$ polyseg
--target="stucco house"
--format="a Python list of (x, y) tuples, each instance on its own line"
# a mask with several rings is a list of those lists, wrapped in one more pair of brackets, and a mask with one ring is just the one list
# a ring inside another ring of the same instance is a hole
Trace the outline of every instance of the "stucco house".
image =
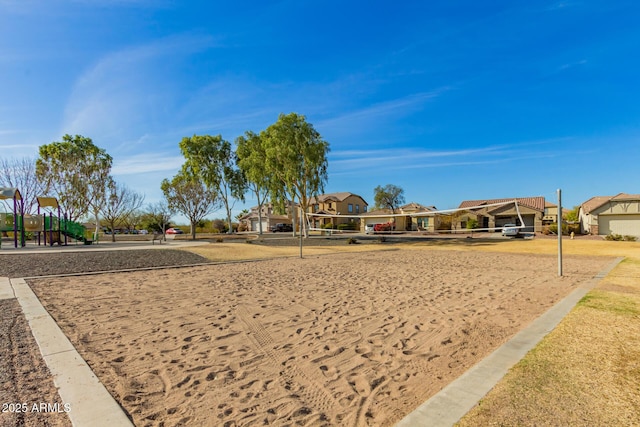
[(310, 215), (309, 219), (312, 228), (320, 228), (327, 224), (332, 224), (335, 228), (340, 224), (353, 224), (354, 229), (360, 229), (360, 220), (359, 216), (367, 212), (368, 206), (367, 202), (359, 195), (349, 192), (338, 192), (319, 195), (310, 199), (308, 213), (317, 214), (318, 216)]
[[(385, 208), (372, 211), (363, 214), (361, 225), (361, 231), (365, 231), (366, 225), (371, 225), (389, 223), (393, 223), (395, 231), (429, 231), (433, 232), (437, 227), (439, 218), (435, 216), (429, 216), (428, 213), (436, 210), (435, 206), (425, 206), (415, 202), (411, 202), (398, 208), (394, 214), (391, 209)], [(427, 215), (412, 216), (415, 214), (425, 214)]]
[[(459, 208), (471, 208), (468, 213), (460, 215), (452, 220), (452, 229), (462, 229), (466, 228), (466, 222), (473, 216), (478, 222), (478, 228), (490, 229), (494, 229), (498, 230), (507, 224), (524, 225), (523, 231), (533, 232), (537, 232), (542, 230), (543, 219), (545, 215), (545, 198), (541, 196), (527, 197), (503, 199), (467, 200), (460, 203)], [(521, 224), (514, 204), (482, 207), (485, 205), (490, 205), (498, 203), (509, 202), (515, 200), (518, 202), (518, 209), (525, 224)]]
[[(542, 224), (547, 225), (556, 224), (558, 217), (558, 205), (551, 203), (547, 201), (545, 204), (545, 208), (544, 215), (542, 219)], [(563, 208), (563, 214), (567, 211)]]
[[(289, 207), (286, 213), (282, 214), (276, 211), (272, 203), (266, 203), (262, 205), (261, 217), (262, 221), (262, 232), (269, 232), (271, 227), (278, 223), (292, 224), (292, 219), (291, 202), (289, 202)], [(259, 222), (260, 218), (258, 206), (253, 206), (247, 214), (240, 218), (239, 221), (244, 225), (246, 230), (259, 232)], [(293, 206), (297, 208), (297, 203)]]
[(596, 235), (601, 235), (616, 234), (623, 235), (640, 236), (640, 194), (634, 194), (620, 193), (614, 196), (599, 196), (593, 197), (582, 204), (579, 210), (579, 219), (581, 226), (582, 232)]

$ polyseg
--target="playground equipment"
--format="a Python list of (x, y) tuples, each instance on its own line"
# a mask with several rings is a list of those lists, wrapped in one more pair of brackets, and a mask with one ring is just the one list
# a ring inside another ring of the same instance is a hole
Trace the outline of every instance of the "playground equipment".
[[(4, 232), (13, 231), (14, 243), (16, 249), (18, 246), (18, 241), (20, 241), (20, 245), (24, 247), (25, 245), (25, 232), (23, 227), (24, 217), (24, 202), (18, 189), (14, 188), (0, 187), (0, 200), (12, 199), (13, 211), (11, 214), (7, 213), (0, 213), (0, 232)], [(1, 238), (0, 240), (0, 247), (1, 245)]]
[[(62, 245), (64, 236), (64, 245), (68, 244), (68, 237), (86, 244), (91, 244), (92, 240), (86, 237), (86, 229), (82, 224), (66, 219), (66, 217), (61, 217), (60, 207), (56, 198), (52, 197), (37, 197), (38, 205), (38, 217), (41, 213), (41, 209), (47, 208), (51, 208), (48, 215), (46, 213), (42, 214), (42, 228), (37, 228), (42, 231), (42, 235), (44, 239), (44, 245), (48, 242), (51, 246), (55, 243)], [(40, 233), (38, 230), (38, 243), (40, 246)], [(57, 216), (54, 216), (53, 210), (57, 211)]]
[[(87, 231), (83, 225), (62, 217), (60, 207), (56, 198), (50, 197), (37, 197), (38, 205), (38, 215), (24, 214), (24, 201), (18, 189), (0, 187), (0, 201), (12, 200), (12, 212), (0, 213), (0, 233), (12, 232), (15, 248), (24, 247), (26, 243), (26, 232), (35, 233), (39, 246), (44, 239), (44, 245), (57, 243), (61, 245), (68, 245), (68, 238), (88, 244), (94, 243), (91, 239), (87, 237)], [(41, 212), (42, 208), (49, 212)]]

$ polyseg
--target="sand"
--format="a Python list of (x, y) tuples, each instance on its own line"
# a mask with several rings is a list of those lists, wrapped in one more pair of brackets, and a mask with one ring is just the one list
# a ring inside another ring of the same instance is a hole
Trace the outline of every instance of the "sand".
[(443, 251), (400, 250), (277, 260), (29, 281), (39, 298), (109, 390), (139, 426), (201, 425), (205, 426), (268, 425), (387, 426), (395, 423), (604, 267), (610, 258), (565, 257), (564, 278), (558, 278), (555, 257)]

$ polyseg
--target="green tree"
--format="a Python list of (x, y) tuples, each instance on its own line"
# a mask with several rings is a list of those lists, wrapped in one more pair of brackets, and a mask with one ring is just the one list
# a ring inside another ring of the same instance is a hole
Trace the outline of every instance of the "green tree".
[(236, 221), (240, 221), (245, 215), (249, 214), (249, 210), (247, 209), (243, 209), (242, 211), (237, 214), (236, 215), (235, 217)]
[[(114, 230), (118, 224), (125, 224), (126, 218), (142, 206), (144, 199), (143, 195), (132, 190), (122, 184), (118, 184), (110, 177), (106, 189), (106, 202), (101, 210), (102, 216), (109, 226), (111, 230)], [(115, 233), (111, 233), (112, 242), (116, 241)]]
[(231, 212), (237, 200), (244, 201), (244, 194), (246, 190), (246, 182), (243, 172), (236, 166), (236, 154), (232, 151), (230, 142), (222, 139), (221, 135), (213, 136), (208, 135), (200, 136), (195, 135), (191, 138), (185, 137), (179, 144), (182, 153), (186, 160), (183, 167), (186, 172), (199, 178), (210, 192), (214, 192), (224, 205), (230, 234), (233, 230)]
[(474, 218), (468, 218), (467, 222), (466, 223), (466, 227), (469, 231), (470, 230), (477, 228), (479, 223), (478, 224), (478, 220)]
[(248, 187), (256, 197), (258, 204), (258, 214), (259, 234), (263, 234), (262, 225), (262, 207), (266, 200), (269, 191), (270, 175), (267, 168), (266, 161), (266, 154), (265, 145), (260, 135), (247, 131), (244, 136), (241, 136), (236, 139), (236, 152), (238, 160), (238, 165), (246, 178)]
[(165, 199), (152, 204), (148, 205), (146, 213), (142, 215), (141, 222), (146, 230), (147, 229), (162, 232), (163, 236), (165, 236), (165, 231), (170, 225), (171, 218), (174, 212), (169, 205), (168, 201)]
[(96, 216), (96, 229), (98, 225), (97, 214), (106, 201), (105, 192), (112, 163), (112, 158), (102, 149), (93, 144), (92, 139), (79, 135), (71, 136), (66, 134), (61, 142), (53, 142), (39, 147), (39, 157), (36, 162), (36, 173), (39, 180), (44, 184), (46, 191), (54, 190), (63, 211), (69, 219), (75, 220), (83, 216), (91, 210)]
[(374, 200), (376, 209), (387, 208), (391, 209), (393, 214), (401, 205), (405, 203), (404, 190), (400, 187), (392, 184), (388, 184), (383, 187), (378, 185), (374, 190)]
[[(328, 178), (327, 174), (329, 145), (306, 119), (305, 116), (291, 113), (287, 115), (280, 114), (277, 122), (268, 127), (261, 135), (265, 149), (266, 163), (266, 172), (271, 177), (268, 184), (272, 201), (282, 209), (288, 204), (288, 195), (293, 203), (297, 201), (302, 212), (307, 212), (311, 198), (324, 191), (324, 186)], [(307, 230), (301, 218), (301, 229), (306, 237)]]
[(164, 179), (161, 184), (161, 188), (169, 206), (170, 210), (181, 213), (189, 219), (192, 239), (195, 240), (196, 236), (196, 224), (207, 215), (218, 209), (218, 201), (215, 193), (208, 189), (199, 177), (191, 175), (182, 169), (171, 181)]
[(579, 214), (580, 206), (578, 205), (576, 206), (575, 206), (563, 216), (566, 221), (571, 222), (578, 222), (579, 220)]

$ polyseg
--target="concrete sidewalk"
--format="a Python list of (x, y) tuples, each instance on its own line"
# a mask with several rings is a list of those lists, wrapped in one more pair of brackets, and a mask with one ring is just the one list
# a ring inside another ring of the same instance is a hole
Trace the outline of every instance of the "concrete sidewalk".
[(526, 328), (517, 334), (510, 340), (428, 400), (400, 421), (396, 427), (407, 427), (426, 426), (433, 427), (447, 427), (452, 426), (471, 410), (504, 376), (512, 366), (516, 364), (550, 332), (557, 326), (568, 313), (572, 310), (582, 297), (625, 258), (620, 257), (615, 260), (596, 276), (574, 291), (534, 321)]

